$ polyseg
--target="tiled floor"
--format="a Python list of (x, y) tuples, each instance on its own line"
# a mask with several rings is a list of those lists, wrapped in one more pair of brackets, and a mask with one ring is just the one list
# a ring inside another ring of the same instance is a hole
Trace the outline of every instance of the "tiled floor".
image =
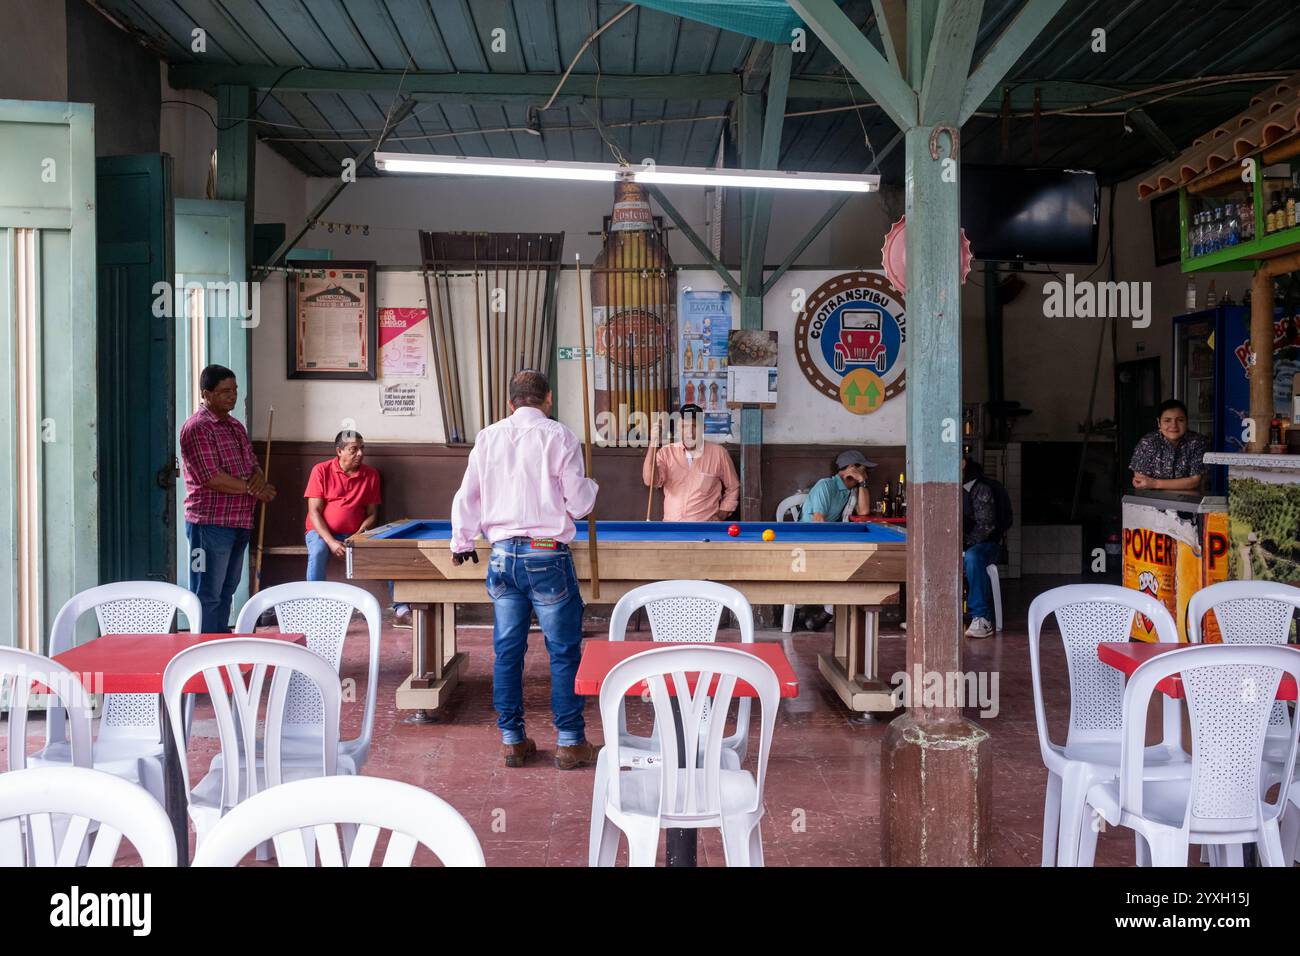
[[(502, 767), (491, 701), (491, 635), (488, 627), (463, 627), (458, 638), (470, 655), (463, 682), (434, 725), (410, 725), (394, 707), (394, 690), (407, 673), (411, 632), (385, 626), (373, 751), (364, 773), (408, 781), (440, 795), (464, 815), (479, 836), (489, 865), (585, 866), (593, 779), (593, 770), (557, 771), (552, 764), (554, 734), (549, 715), (549, 670), (540, 634), (534, 632), (525, 678), (526, 708), (541, 752), (527, 768)], [(795, 634), (789, 639), (802, 691), (799, 698), (781, 703), (769, 769), (763, 834), (767, 866), (876, 866), (880, 864), (879, 752), (886, 724), (854, 721), (818, 673), (816, 658), (831, 647), (830, 631)], [(1030, 597), (1067, 579), (1040, 577), (1003, 583), (1007, 628), (998, 639), (965, 642), (964, 669), (998, 675), (998, 714), (985, 718), (967, 712), (992, 734), (994, 772), (992, 858), (994, 865), (1038, 865), (1040, 858), (1043, 793), (1046, 776), (1037, 750), (1023, 613)], [(344, 704), (343, 736), (355, 736), (361, 718), (367, 650), (363, 629), (355, 624), (345, 649), (342, 673), (356, 679), (355, 702)], [(1057, 737), (1061, 736), (1068, 700), (1063, 657), (1057, 645), (1044, 653), (1049, 712)], [(1133, 865), (1132, 834), (1117, 830), (1100, 835), (1098, 865)], [(885, 628), (879, 653), (882, 672), (888, 676), (904, 666), (904, 637), (897, 628)], [(190, 772), (201, 774), (217, 744), (199, 712)], [(722, 847), (714, 831), (704, 831), (700, 839), (700, 864), (722, 865)], [(600, 743), (599, 716), (593, 701), (587, 708), (589, 737)], [(588, 622), (590, 639), (601, 639), (598, 622)], [(761, 639), (781, 640), (780, 632), (766, 632)]]

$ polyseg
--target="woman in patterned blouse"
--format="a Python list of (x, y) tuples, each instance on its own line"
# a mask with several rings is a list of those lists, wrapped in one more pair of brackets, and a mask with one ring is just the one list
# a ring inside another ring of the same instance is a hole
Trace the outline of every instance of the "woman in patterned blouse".
[(1203, 458), (1209, 443), (1205, 436), (1187, 430), (1187, 408), (1179, 400), (1169, 400), (1160, 405), (1157, 423), (1158, 429), (1145, 435), (1136, 446), (1129, 467), (1134, 473), (1133, 488), (1151, 490), (1198, 491), (1205, 469)]

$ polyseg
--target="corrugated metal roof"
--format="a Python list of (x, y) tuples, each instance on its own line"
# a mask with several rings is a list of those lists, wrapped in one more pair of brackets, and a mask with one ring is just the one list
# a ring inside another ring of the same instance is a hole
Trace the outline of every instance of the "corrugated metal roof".
[[(342, 160), (376, 137), (395, 101), (409, 93), (412, 75), (443, 77), (466, 75), (530, 82), (526, 93), (420, 94), (413, 114), (396, 128), (386, 148), (452, 154), (608, 161), (616, 151), (633, 162), (649, 156), (666, 165), (705, 165), (713, 163), (747, 63), (760, 41), (638, 5), (605, 31), (578, 60), (556, 104), (540, 114), (540, 136), (529, 134), (530, 108), (541, 107), (589, 36), (624, 8), (617, 0), (98, 0), (99, 7), (177, 66), (257, 68), (259, 135), (300, 169), (312, 175), (336, 175)], [(1095, 168), (1108, 180), (1130, 176), (1168, 158), (1125, 114), (1138, 104), (1177, 148), (1241, 110), (1262, 84), (1300, 70), (1300, 30), (1292, 0), (1069, 0), (1010, 74), (1014, 117), (1006, 124), (995, 115), (976, 115), (963, 129), (962, 156), (972, 161), (1048, 164)], [(796, 56), (791, 90), (780, 158), (781, 168), (857, 172), (897, 131), (811, 33), (807, 51)], [(986, 0), (974, 57), (978, 60), (1020, 8), (1023, 0)], [(374, 88), (293, 89), (305, 69), (363, 72)], [(870, 0), (844, 0), (843, 10), (874, 44), (880, 45)], [(1147, 88), (1159, 88), (1128, 100), (1080, 111), (1076, 87), (1064, 91), (1063, 82), (1096, 86), (1093, 102)], [(1250, 82), (1209, 85), (1214, 78), (1244, 71), (1262, 75)], [(643, 81), (635, 91), (610, 93), (611, 85), (630, 78)], [(191, 49), (194, 29), (206, 30), (206, 52)], [(1093, 30), (1106, 30), (1106, 52), (1093, 52)], [(1033, 88), (1042, 89), (1041, 118), (1031, 119)], [(887, 177), (902, 163), (900, 150), (882, 168)], [(693, 87), (659, 90), (669, 80), (697, 84)], [(1187, 84), (1178, 92), (1163, 86), (1173, 80)]]

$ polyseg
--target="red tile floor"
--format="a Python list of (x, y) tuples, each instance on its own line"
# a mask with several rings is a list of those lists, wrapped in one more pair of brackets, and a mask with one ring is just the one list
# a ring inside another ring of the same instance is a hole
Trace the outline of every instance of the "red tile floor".
[[(407, 674), (411, 633), (385, 624), (372, 753), (363, 773), (407, 781), (440, 795), (465, 816), (480, 837), (489, 866), (580, 866), (586, 863), (593, 770), (559, 771), (553, 767), (554, 731), (550, 724), (548, 664), (540, 634), (534, 630), (526, 666), (525, 697), (530, 733), (541, 753), (525, 768), (509, 769), (501, 764), (491, 699), (491, 630), (485, 626), (464, 626), (457, 637), (470, 656), (461, 685), (433, 724), (410, 725), (394, 706), (394, 690)], [(879, 754), (886, 723), (855, 720), (818, 674), (817, 655), (830, 650), (830, 628), (821, 633), (797, 632), (787, 638), (801, 686), (799, 698), (781, 702), (768, 773), (763, 834), (768, 866), (880, 866), (880, 817)], [(1003, 582), (1006, 628), (998, 638), (964, 642), (964, 670), (997, 674), (998, 714), (985, 718), (968, 711), (992, 735), (993, 794), (992, 864), (1002, 866), (1039, 865), (1045, 772), (1038, 753), (1026, 647), (1025, 608), (1034, 595), (1068, 580), (1046, 576)], [(354, 702), (344, 704), (342, 735), (356, 735), (365, 697), (366, 635), (355, 622), (345, 648), (341, 675), (356, 681)], [(1068, 686), (1059, 641), (1045, 645), (1047, 707), (1056, 739), (1062, 738), (1068, 704)], [(1100, 834), (1097, 865), (1133, 865), (1132, 834), (1113, 830)], [(215, 732), (200, 707), (190, 753), (191, 774), (201, 774), (216, 749)], [(883, 628), (879, 657), (882, 673), (888, 677), (905, 666), (904, 634), (894, 626)], [(700, 831), (700, 865), (723, 865), (722, 847), (715, 831)], [(595, 701), (587, 706), (588, 735), (594, 743), (603, 740)], [(589, 639), (602, 639), (603, 621), (591, 615), (586, 626)], [(759, 639), (782, 640), (779, 631), (767, 631)], [(32, 750), (44, 728), (33, 724)]]

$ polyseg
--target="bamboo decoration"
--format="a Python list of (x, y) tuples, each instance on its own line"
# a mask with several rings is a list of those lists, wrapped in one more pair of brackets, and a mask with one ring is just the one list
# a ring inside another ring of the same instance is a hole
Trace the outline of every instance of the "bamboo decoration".
[[(260, 579), (262, 568), (264, 550), (263, 546), (267, 516), (267, 502), (263, 500), (260, 504), (259, 528), (257, 544), (254, 562), (254, 571), (250, 585), (251, 594), (256, 594), (260, 589)], [(272, 435), (274, 407), (270, 406), (268, 414), (267, 441), (264, 459), (263, 476), (269, 483), (272, 440)]]
[[(589, 479), (592, 474), (592, 450), (591, 417), (586, 354), (586, 319), (583, 306), (581, 260), (580, 255), (575, 255), (578, 293), (578, 315), (580, 335), (580, 348), (582, 375), (584, 441), (586, 475)], [(591, 573), (591, 594), (593, 601), (599, 598), (599, 581), (596, 519), (595, 519), (594, 505), (588, 516), (589, 558)]]

